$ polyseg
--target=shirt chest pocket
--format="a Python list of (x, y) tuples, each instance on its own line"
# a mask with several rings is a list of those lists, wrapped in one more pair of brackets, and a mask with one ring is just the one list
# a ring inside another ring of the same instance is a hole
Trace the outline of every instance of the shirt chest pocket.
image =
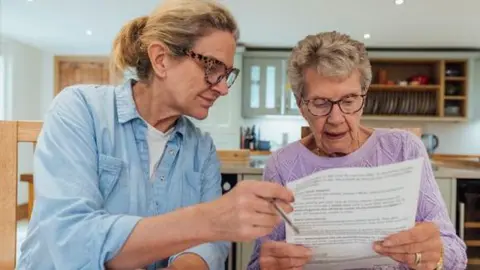
[(200, 203), (201, 202), (202, 182), (202, 175), (200, 172), (190, 171), (185, 171), (183, 174), (183, 179), (182, 202), (182, 206), (184, 207)]
[(98, 166), (99, 170), (99, 189), (105, 202), (107, 200), (118, 185), (119, 180), (123, 167), (123, 162), (121, 159), (103, 154), (99, 154), (99, 162)]

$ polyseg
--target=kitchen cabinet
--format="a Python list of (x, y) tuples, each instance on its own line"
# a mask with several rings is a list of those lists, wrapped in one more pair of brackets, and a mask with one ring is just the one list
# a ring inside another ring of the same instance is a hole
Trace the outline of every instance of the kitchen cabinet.
[(236, 267), (237, 270), (246, 270), (249, 263), (251, 258), (251, 254), (253, 253), (255, 241), (251, 241), (249, 242), (245, 242), (237, 243), (236, 258), (237, 258)]
[(244, 117), (251, 117), (263, 115), (278, 115), (282, 113), (282, 94), (285, 77), (284, 74), (284, 62), (282, 58), (257, 58), (245, 57), (243, 64), (243, 83), (244, 87), (243, 98), (243, 106), (242, 111)]
[(437, 183), (441, 194), (444, 200), (451, 220), (453, 224), (455, 224), (456, 214), (456, 208), (457, 198), (456, 193), (457, 181), (455, 178), (441, 177), (437, 177), (436, 180)]
[(115, 73), (111, 71), (110, 66), (109, 58), (105, 57), (75, 56), (55, 56), (54, 63), (55, 61), (54, 80), (55, 85), (54, 91), (54, 95), (56, 95), (66, 87), (77, 84), (110, 84), (119, 82), (119, 81)]
[[(372, 84), (369, 89), (364, 110), (363, 120), (374, 121), (425, 121), (448, 122), (463, 122), (468, 120), (472, 99), (469, 94), (472, 90), (473, 60), (478, 57), (478, 53), (462, 52), (455, 53), (447, 52), (411, 52), (377, 51), (369, 51), (372, 68)], [(243, 77), (242, 116), (246, 118), (275, 115), (299, 115), (295, 98), (290, 88), (287, 76), (287, 65), (290, 51), (247, 50), (244, 54)]]
[(297, 107), (295, 98), (288, 82), (287, 71), (288, 59), (289, 53), (283, 52), (266, 52), (248, 51), (244, 53), (243, 69), (242, 117), (249, 118), (270, 115), (299, 115), (299, 111)]
[(243, 81), (242, 116), (248, 118), (269, 115), (299, 115), (299, 111), (296, 102), (295, 97), (288, 82), (287, 73), (288, 56), (282, 55), (277, 55), (273, 56), (268, 54), (264, 56), (259, 56), (255, 53), (252, 55), (248, 54), (244, 57), (243, 64)]
[(363, 111), (365, 120), (385, 120), (395, 118), (409, 119), (458, 122), (467, 120), (468, 116), (469, 68), (472, 62), (467, 59), (451, 58), (412, 58), (408, 59), (384, 58), (378, 58), (370, 57), (373, 76), (368, 95)]

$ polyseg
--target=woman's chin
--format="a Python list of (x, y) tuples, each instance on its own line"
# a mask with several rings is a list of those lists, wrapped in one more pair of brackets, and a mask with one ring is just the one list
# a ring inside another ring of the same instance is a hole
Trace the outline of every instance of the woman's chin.
[(188, 115), (189, 116), (194, 118), (198, 120), (203, 120), (207, 118), (209, 114), (209, 109), (203, 108), (204, 107), (200, 108), (196, 108), (189, 112)]

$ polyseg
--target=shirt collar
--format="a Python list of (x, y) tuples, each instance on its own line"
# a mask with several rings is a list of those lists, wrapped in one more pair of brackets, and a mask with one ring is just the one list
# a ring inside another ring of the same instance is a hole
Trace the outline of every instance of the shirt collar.
[[(141, 119), (136, 107), (135, 103), (133, 99), (133, 94), (132, 85), (134, 81), (133, 79), (128, 79), (125, 83), (116, 87), (115, 90), (116, 106), (118, 118), (119, 123), (123, 124), (130, 121), (134, 119)], [(184, 136), (186, 129), (186, 121), (184, 116), (181, 116), (177, 121), (175, 125), (174, 133), (177, 132)]]

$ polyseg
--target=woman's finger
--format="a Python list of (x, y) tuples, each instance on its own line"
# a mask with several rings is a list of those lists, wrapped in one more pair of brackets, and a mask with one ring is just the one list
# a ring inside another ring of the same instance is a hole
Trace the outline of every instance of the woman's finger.
[(440, 235), (438, 228), (434, 223), (428, 222), (419, 223), (414, 227), (408, 230), (403, 231), (390, 235), (384, 239), (382, 245), (388, 247), (399, 246), (403, 245), (416, 243), (425, 241), (432, 238), (441, 236)]
[(265, 199), (257, 197), (253, 202), (252, 200), (253, 209), (257, 212), (265, 214), (276, 215), (278, 214), (273, 204), (274, 203), (279, 207), (286, 213), (289, 213), (293, 211), (293, 207), (289, 204), (284, 202), (285, 201), (276, 200), (274, 201), (269, 199)]
[(277, 215), (274, 207), (272, 204), (271, 200), (258, 197), (256, 197), (256, 198), (252, 200), (252, 206), (253, 210), (259, 213), (273, 215)]
[(421, 269), (425, 267), (423, 266), (427, 266), (432, 264), (436, 265), (440, 259), (440, 255), (436, 252), (423, 252), (425, 253), (421, 253), (421, 259), (419, 264), (417, 265), (416, 266), (415, 261), (416, 257), (414, 252), (414, 254), (400, 253), (384, 253), (382, 254), (390, 257), (396, 261), (407, 265), (411, 268), (416, 269)]
[(426, 241), (421, 242), (402, 245), (389, 247), (385, 247), (380, 243), (374, 243), (374, 249), (376, 252), (387, 253), (407, 253), (411, 254), (419, 252), (434, 251), (440, 251), (442, 243), (440, 238), (433, 238)]
[(268, 214), (255, 212), (251, 214), (249, 218), (251, 221), (253, 226), (255, 227), (259, 227), (272, 228), (278, 225), (281, 221), (282, 220), (280, 216), (275, 214)]

